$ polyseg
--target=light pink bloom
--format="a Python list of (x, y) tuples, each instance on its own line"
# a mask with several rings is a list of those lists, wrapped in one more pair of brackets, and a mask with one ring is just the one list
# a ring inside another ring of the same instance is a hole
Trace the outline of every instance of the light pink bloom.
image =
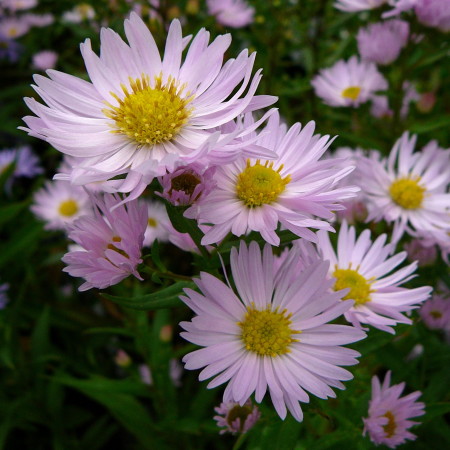
[(448, 330), (450, 326), (450, 298), (446, 298), (442, 296), (438, 295), (434, 295), (433, 297), (425, 302), (419, 311), (420, 316), (428, 328), (434, 329)]
[(450, 149), (446, 150), (439, 148), (435, 142), (428, 145), (421, 151), (414, 152), (416, 141), (416, 136), (410, 137), (406, 131), (395, 144), (388, 159), (380, 162), (362, 159), (360, 165), (365, 177), (365, 183), (361, 186), (367, 198), (369, 214), (367, 220), (394, 222), (395, 227), (392, 241), (397, 242), (406, 230), (410, 234), (449, 231), (450, 195), (448, 188), (450, 181)]
[(9, 9), (9, 10), (15, 12), (13, 11), (25, 10), (33, 8), (38, 4), (38, 0), (2, 0), (1, 5), (3, 7)]
[(84, 189), (78, 186), (74, 186), (67, 182), (61, 181), (48, 181), (45, 186), (34, 193), (33, 200), (33, 204), (30, 209), (37, 217), (46, 222), (45, 229), (52, 230), (66, 230), (68, 225), (72, 223), (80, 217), (93, 214), (91, 201), (88, 195)]
[(82, 217), (75, 221), (69, 228), (69, 238), (82, 247), (85, 251), (75, 251), (65, 254), (62, 260), (68, 266), (62, 270), (68, 272), (71, 276), (84, 278), (86, 282), (80, 286), (79, 290), (84, 291), (94, 287), (102, 289), (118, 283), (131, 274), (142, 281), (136, 267), (142, 262), (141, 253), (147, 221), (147, 207), (136, 200), (118, 206), (121, 202), (121, 198), (114, 195), (106, 194), (103, 198), (95, 197), (95, 215)]
[(225, 26), (235, 28), (241, 28), (253, 23), (255, 11), (253, 7), (249, 6), (245, 0), (207, 0), (208, 13), (216, 17), (217, 22)]
[(316, 236), (309, 228), (333, 230), (328, 221), (334, 218), (333, 211), (342, 209), (341, 202), (354, 196), (360, 189), (354, 186), (338, 186), (338, 183), (355, 168), (342, 160), (330, 159), (319, 160), (326, 151), (333, 140), (326, 136), (314, 135), (315, 123), (310, 121), (303, 129), (300, 123), (296, 123), (288, 131), (286, 126), (280, 123), (278, 114), (273, 114), (264, 130), (259, 134), (256, 144), (274, 151), (279, 157), (274, 161), (259, 159), (241, 159), (232, 164), (218, 166), (215, 177), (218, 186), (206, 197), (201, 199), (198, 204), (198, 219), (200, 223), (213, 225), (201, 241), (204, 245), (218, 242), (231, 232), (238, 237), (251, 231), (258, 231), (265, 240), (273, 245), (279, 245), (280, 240), (276, 233), (278, 223), (299, 236), (315, 242)]
[[(261, 77), (261, 71), (251, 76), (255, 54), (249, 55), (247, 50), (243, 50), (236, 59), (231, 59), (223, 65), (223, 57), (231, 42), (230, 35), (219, 36), (209, 45), (209, 33), (203, 29), (195, 36), (183, 61), (183, 50), (190, 40), (190, 36), (183, 38), (180, 22), (174, 19), (169, 29), (163, 60), (160, 55), (154, 39), (146, 25), (134, 12), (125, 23), (125, 32), (129, 42), (129, 46), (112, 29), (101, 29), (101, 57), (92, 52), (90, 39), (80, 46), (91, 83), (67, 74), (51, 70), (47, 72), (50, 79), (39, 75), (35, 76), (36, 90), (48, 106), (43, 105), (30, 98), (25, 101), (36, 116), (24, 117), (29, 134), (45, 140), (61, 152), (76, 157), (78, 162), (69, 179), (76, 184), (105, 180), (121, 175), (128, 175), (127, 179), (111, 181), (110, 186), (122, 192), (138, 191), (137, 196), (156, 175), (161, 176), (177, 167), (204, 158), (230, 161), (242, 154), (245, 143), (235, 139), (249, 134), (253, 130), (244, 127), (238, 118), (239, 125), (232, 134), (222, 135), (217, 127), (236, 119), (241, 113), (266, 107), (276, 101), (274, 96), (254, 96)], [(260, 148), (246, 147), (248, 155), (261, 154), (271, 158), (271, 153)]]
[(49, 50), (44, 50), (37, 53), (33, 56), (32, 63), (33, 67), (37, 69), (45, 71), (45, 70), (54, 68), (58, 59), (58, 55), (56, 52)]
[(357, 36), (358, 50), (362, 58), (368, 61), (383, 65), (389, 64), (396, 60), (400, 53), (401, 49), (405, 47), (408, 41), (409, 35), (409, 23), (401, 20), (390, 20), (385, 22), (373, 23), (364, 28), (360, 28)]
[(329, 68), (320, 70), (319, 74), (315, 76), (311, 83), (315, 90), (316, 95), (321, 98), (327, 105), (338, 107), (357, 107), (371, 99), (376, 92), (386, 90), (389, 84), (377, 69), (375, 64), (367, 61), (360, 61), (356, 56), (352, 56), (348, 61), (340, 60)]
[(156, 239), (160, 242), (165, 242), (169, 240), (170, 235), (173, 231), (173, 227), (168, 216), (165, 205), (160, 202), (148, 200), (144, 200), (145, 204), (147, 205), (148, 213), (147, 228), (146, 226), (144, 241), (143, 245), (147, 247), (151, 245)]
[(399, 286), (414, 277), (412, 275), (418, 266), (416, 262), (395, 271), (393, 270), (406, 259), (407, 253), (403, 252), (390, 256), (393, 250), (393, 244), (386, 244), (387, 234), (380, 235), (373, 243), (368, 229), (364, 230), (356, 240), (355, 227), (350, 227), (345, 222), (341, 225), (336, 253), (332, 246), (327, 232), (318, 231), (318, 247), (324, 259), (330, 262), (329, 276), (333, 279), (333, 289), (338, 290), (349, 288), (350, 290), (345, 296), (343, 300), (353, 300), (354, 304), (344, 315), (347, 320), (357, 327), (365, 323), (384, 331), (394, 334), (392, 327), (398, 323), (412, 324), (411, 320), (402, 314), (416, 308), (429, 297), (432, 288), (427, 286), (413, 289), (404, 288)]
[(337, 0), (334, 4), (335, 8), (348, 12), (356, 12), (368, 10), (380, 7), (382, 5), (388, 1), (386, 0)]
[(161, 196), (177, 206), (181, 206), (191, 205), (197, 201), (202, 196), (208, 195), (216, 185), (214, 177), (216, 169), (214, 166), (208, 168), (198, 163), (194, 163), (187, 166), (182, 166), (178, 168), (173, 172), (158, 178), (163, 190)]
[(214, 410), (218, 415), (213, 418), (217, 422), (217, 426), (223, 428), (218, 434), (223, 434), (228, 432), (234, 435), (240, 433), (245, 433), (254, 426), (260, 417), (260, 413), (258, 407), (252, 404), (250, 399), (242, 405), (236, 402), (221, 403), (219, 407), (215, 407)]
[(0, 34), (8, 38), (15, 39), (20, 37), (28, 33), (30, 26), (22, 17), (5, 17), (0, 20)]
[(190, 342), (205, 347), (188, 354), (182, 359), (187, 370), (204, 368), (199, 376), (200, 381), (213, 377), (207, 388), (213, 388), (227, 382), (223, 399), (225, 403), (232, 401), (244, 405), (254, 391), (256, 402), (260, 403), (268, 389), (277, 414), (284, 420), (288, 408), (296, 420), (301, 421), (303, 417), (299, 402), (309, 402), (307, 391), (321, 398), (336, 397), (332, 387), (343, 389), (342, 381), (353, 379), (352, 374), (338, 366), (355, 365), (358, 352), (340, 346), (365, 338), (365, 333), (353, 327), (327, 324), (348, 310), (352, 303), (340, 302), (343, 292), (330, 292), (331, 282), (326, 279), (328, 264), (317, 258), (299, 274), (295, 265), (283, 264), (275, 274), (273, 267), (274, 259), (270, 245), (265, 245), (263, 253), (256, 242), (251, 242), (248, 248), (241, 240), (239, 252), (233, 247), (230, 258), (231, 269), (237, 293), (218, 279), (203, 271), (196, 283), (201, 293), (185, 288), (186, 296), (180, 297), (197, 315), (189, 322), (181, 322), (180, 326), (186, 331), (180, 334)]
[(394, 448), (408, 440), (415, 440), (416, 436), (407, 430), (417, 423), (408, 419), (420, 416), (424, 414), (425, 403), (415, 401), (421, 396), (421, 392), (417, 391), (405, 396), (399, 397), (405, 388), (405, 382), (390, 386), (391, 372), (389, 371), (386, 375), (382, 386), (376, 375), (372, 379), (372, 397), (369, 403), (369, 418), (363, 418), (364, 424), (364, 430), (363, 435), (368, 434), (372, 442), (377, 445), (384, 444), (390, 448)]

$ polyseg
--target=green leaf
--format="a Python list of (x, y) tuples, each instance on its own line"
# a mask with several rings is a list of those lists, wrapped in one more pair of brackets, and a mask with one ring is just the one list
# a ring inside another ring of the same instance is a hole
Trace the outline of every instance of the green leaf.
[(423, 416), (423, 420), (418, 419), (422, 422), (424, 422), (429, 421), (437, 417), (441, 416), (450, 412), (450, 402), (437, 402), (433, 403), (426, 403), (425, 408), (425, 412), (427, 413)]
[(129, 308), (139, 310), (152, 310), (166, 308), (170, 308), (181, 305), (181, 302), (178, 297), (183, 294), (183, 288), (195, 288), (195, 283), (186, 281), (179, 281), (170, 286), (155, 293), (145, 295), (136, 297), (123, 297), (115, 296), (104, 293), (101, 294), (103, 297), (120, 305)]
[(443, 117), (434, 119), (434, 120), (422, 123), (419, 123), (411, 125), (410, 130), (413, 133), (419, 133), (417, 134), (425, 133), (431, 131), (437, 130), (437, 129), (450, 126), (450, 116), (445, 116)]

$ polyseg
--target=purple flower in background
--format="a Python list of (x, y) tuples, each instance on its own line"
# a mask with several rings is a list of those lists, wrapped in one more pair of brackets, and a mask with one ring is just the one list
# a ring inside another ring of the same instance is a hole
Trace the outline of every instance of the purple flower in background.
[(121, 198), (115, 195), (107, 194), (102, 197), (93, 197), (95, 204), (95, 216), (82, 216), (68, 227), (69, 231), (69, 237), (85, 250), (68, 252), (61, 260), (68, 265), (63, 270), (72, 276), (85, 278), (86, 282), (80, 286), (79, 290), (84, 291), (94, 287), (102, 289), (118, 283), (131, 274), (142, 281), (136, 267), (142, 262), (141, 253), (147, 221), (147, 208), (144, 203), (140, 203), (136, 200), (123, 204)]
[(334, 4), (335, 8), (348, 12), (356, 12), (368, 10), (380, 7), (389, 0), (337, 0)]
[(384, 444), (390, 448), (394, 448), (408, 440), (415, 440), (416, 436), (407, 430), (417, 423), (408, 419), (423, 415), (425, 404), (421, 402), (416, 402), (422, 393), (417, 391), (403, 397), (399, 397), (405, 388), (405, 382), (390, 386), (391, 372), (389, 371), (386, 375), (382, 386), (376, 375), (372, 379), (372, 397), (369, 403), (369, 418), (363, 418), (364, 424), (364, 430), (363, 435), (368, 434), (372, 442), (377, 445)]
[(58, 59), (58, 55), (56, 52), (49, 50), (43, 50), (33, 55), (32, 62), (33, 67), (39, 70), (45, 71), (45, 70), (54, 68)]
[(8, 10), (12, 12), (25, 10), (33, 8), (38, 5), (38, 0), (2, 0), (2, 2), (1, 6), (8, 9)]
[(208, 13), (216, 18), (217, 22), (225, 26), (235, 28), (241, 28), (253, 23), (254, 17), (255, 9), (247, 4), (244, 0), (207, 0)]
[(22, 50), (22, 46), (13, 39), (7, 37), (1, 34), (0, 35), (0, 59), (7, 59), (12, 63), (16, 62), (19, 58), (21, 50)]
[(358, 50), (362, 58), (368, 61), (383, 65), (389, 64), (396, 60), (399, 55), (402, 48), (406, 46), (409, 35), (409, 24), (405, 21), (393, 19), (385, 22), (373, 23), (364, 28), (360, 28), (357, 36)]
[(23, 15), (22, 18), (26, 23), (32, 27), (39, 27), (37, 28), (45, 27), (54, 23), (55, 19), (53, 15), (49, 13), (45, 14), (35, 14), (29, 13)]
[[(302, 421), (303, 415), (299, 402), (309, 402), (308, 391), (320, 398), (336, 397), (333, 388), (344, 389), (343, 381), (350, 380), (354, 375), (341, 367), (356, 364), (359, 353), (341, 346), (363, 339), (367, 335), (353, 326), (328, 324), (353, 306), (353, 302), (340, 302), (344, 291), (330, 292), (332, 281), (326, 279), (329, 264), (313, 255), (313, 263), (305, 265), (304, 270), (299, 273), (295, 264), (282, 264), (276, 273), (273, 268), (274, 260), (271, 246), (267, 244), (262, 252), (256, 242), (251, 242), (248, 248), (241, 240), (239, 251), (234, 247), (231, 251), (230, 262), (236, 293), (231, 288), (210, 274), (202, 272), (196, 282), (201, 293), (185, 288), (185, 296), (180, 297), (196, 314), (192, 321), (179, 323), (184, 330), (180, 335), (187, 340), (204, 348), (189, 353), (183, 359), (186, 369), (192, 370), (204, 368), (199, 376), (200, 381), (213, 377), (207, 388), (213, 388), (227, 382), (223, 398), (224, 403), (232, 401), (244, 405), (254, 391), (256, 402), (260, 403), (268, 389), (277, 414), (284, 420), (288, 409), (297, 421)], [(294, 259), (301, 255), (294, 247)], [(292, 261), (288, 254), (286, 261)]]
[(442, 296), (438, 295), (434, 295), (431, 299), (427, 300), (419, 311), (420, 316), (428, 328), (435, 329), (448, 330), (450, 325), (450, 298), (446, 298)]
[(214, 410), (218, 415), (214, 416), (214, 419), (217, 423), (218, 427), (223, 428), (218, 434), (223, 434), (228, 432), (232, 434), (245, 433), (254, 426), (260, 417), (260, 412), (257, 406), (252, 404), (251, 400), (249, 399), (242, 405), (236, 402), (221, 403), (219, 407), (215, 407)]

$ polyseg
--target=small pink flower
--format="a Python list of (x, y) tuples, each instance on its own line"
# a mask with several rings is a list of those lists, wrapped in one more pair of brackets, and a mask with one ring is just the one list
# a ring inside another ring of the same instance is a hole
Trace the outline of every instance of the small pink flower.
[(69, 252), (62, 259), (68, 266), (63, 270), (72, 276), (85, 278), (86, 282), (80, 286), (79, 290), (84, 291), (94, 287), (102, 289), (118, 283), (131, 274), (142, 281), (136, 267), (142, 262), (141, 253), (147, 221), (147, 210), (146, 206), (135, 201), (131, 201), (126, 204), (121, 204), (121, 198), (114, 195), (106, 194), (103, 199), (99, 197), (93, 197), (96, 208), (94, 217), (84, 216), (75, 221), (69, 228), (69, 237), (85, 250)]
[(232, 434), (245, 433), (254, 426), (260, 417), (260, 412), (257, 406), (252, 404), (250, 399), (242, 405), (236, 402), (221, 403), (219, 407), (214, 408), (218, 415), (213, 418), (217, 422), (217, 426), (223, 428), (219, 433), (222, 434), (228, 432)]
[(44, 50), (37, 53), (33, 56), (32, 63), (34, 68), (44, 71), (48, 69), (53, 69), (55, 66), (59, 55), (55, 52), (50, 50)]
[(217, 22), (225, 26), (235, 28), (241, 28), (253, 23), (254, 17), (255, 9), (247, 4), (244, 0), (207, 0), (208, 13), (216, 17)]
[(425, 302), (419, 312), (420, 315), (427, 327), (431, 329), (440, 329), (445, 330), (449, 328), (450, 324), (450, 299), (438, 295), (434, 295), (431, 299)]
[(363, 418), (364, 424), (364, 430), (363, 435), (368, 433), (371, 440), (375, 445), (384, 444), (390, 448), (394, 448), (408, 440), (415, 440), (416, 436), (407, 430), (412, 426), (418, 423), (408, 419), (420, 416), (424, 414), (424, 403), (415, 401), (421, 396), (421, 392), (417, 391), (403, 397), (400, 396), (405, 386), (404, 382), (396, 385), (390, 386), (391, 372), (389, 371), (386, 375), (382, 386), (376, 375), (372, 379), (372, 397), (369, 403), (369, 418)]

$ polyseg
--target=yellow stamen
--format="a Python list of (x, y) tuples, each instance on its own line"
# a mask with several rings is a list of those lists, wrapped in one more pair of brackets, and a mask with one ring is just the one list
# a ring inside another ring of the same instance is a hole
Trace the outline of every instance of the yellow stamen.
[(336, 291), (347, 288), (350, 288), (350, 292), (341, 300), (353, 299), (355, 302), (355, 306), (367, 303), (371, 300), (370, 296), (371, 290), (371, 283), (367, 280), (355, 270), (351, 269), (338, 269), (337, 267), (332, 276), (336, 279), (334, 286), (334, 290)]
[(343, 98), (349, 99), (355, 101), (357, 100), (361, 91), (361, 87), (357, 86), (351, 86), (343, 90), (341, 94)]
[(419, 185), (420, 178), (415, 179), (407, 178), (399, 178), (392, 183), (389, 189), (389, 193), (393, 201), (398, 205), (405, 209), (417, 209), (421, 207), (424, 199), (425, 188)]
[(387, 424), (383, 426), (387, 438), (391, 438), (395, 433), (396, 429), (396, 425), (395, 418), (391, 411), (387, 411), (384, 415), (388, 420)]
[(148, 225), (151, 227), (156, 228), (158, 224), (158, 222), (153, 218), (148, 218)]
[(71, 199), (68, 199), (68, 200), (61, 202), (58, 209), (59, 214), (66, 217), (70, 217), (74, 215), (78, 212), (79, 209), (78, 204), (75, 200)]
[(237, 197), (244, 202), (246, 206), (251, 207), (260, 206), (264, 204), (270, 204), (274, 202), (278, 199), (279, 195), (283, 193), (287, 184), (292, 180), (290, 174), (283, 178), (281, 177), (280, 172), (284, 166), (280, 166), (276, 172), (273, 168), (273, 162), (266, 161), (262, 166), (259, 159), (254, 166), (250, 166), (250, 160), (247, 160), (246, 168), (237, 177), (236, 189)]

